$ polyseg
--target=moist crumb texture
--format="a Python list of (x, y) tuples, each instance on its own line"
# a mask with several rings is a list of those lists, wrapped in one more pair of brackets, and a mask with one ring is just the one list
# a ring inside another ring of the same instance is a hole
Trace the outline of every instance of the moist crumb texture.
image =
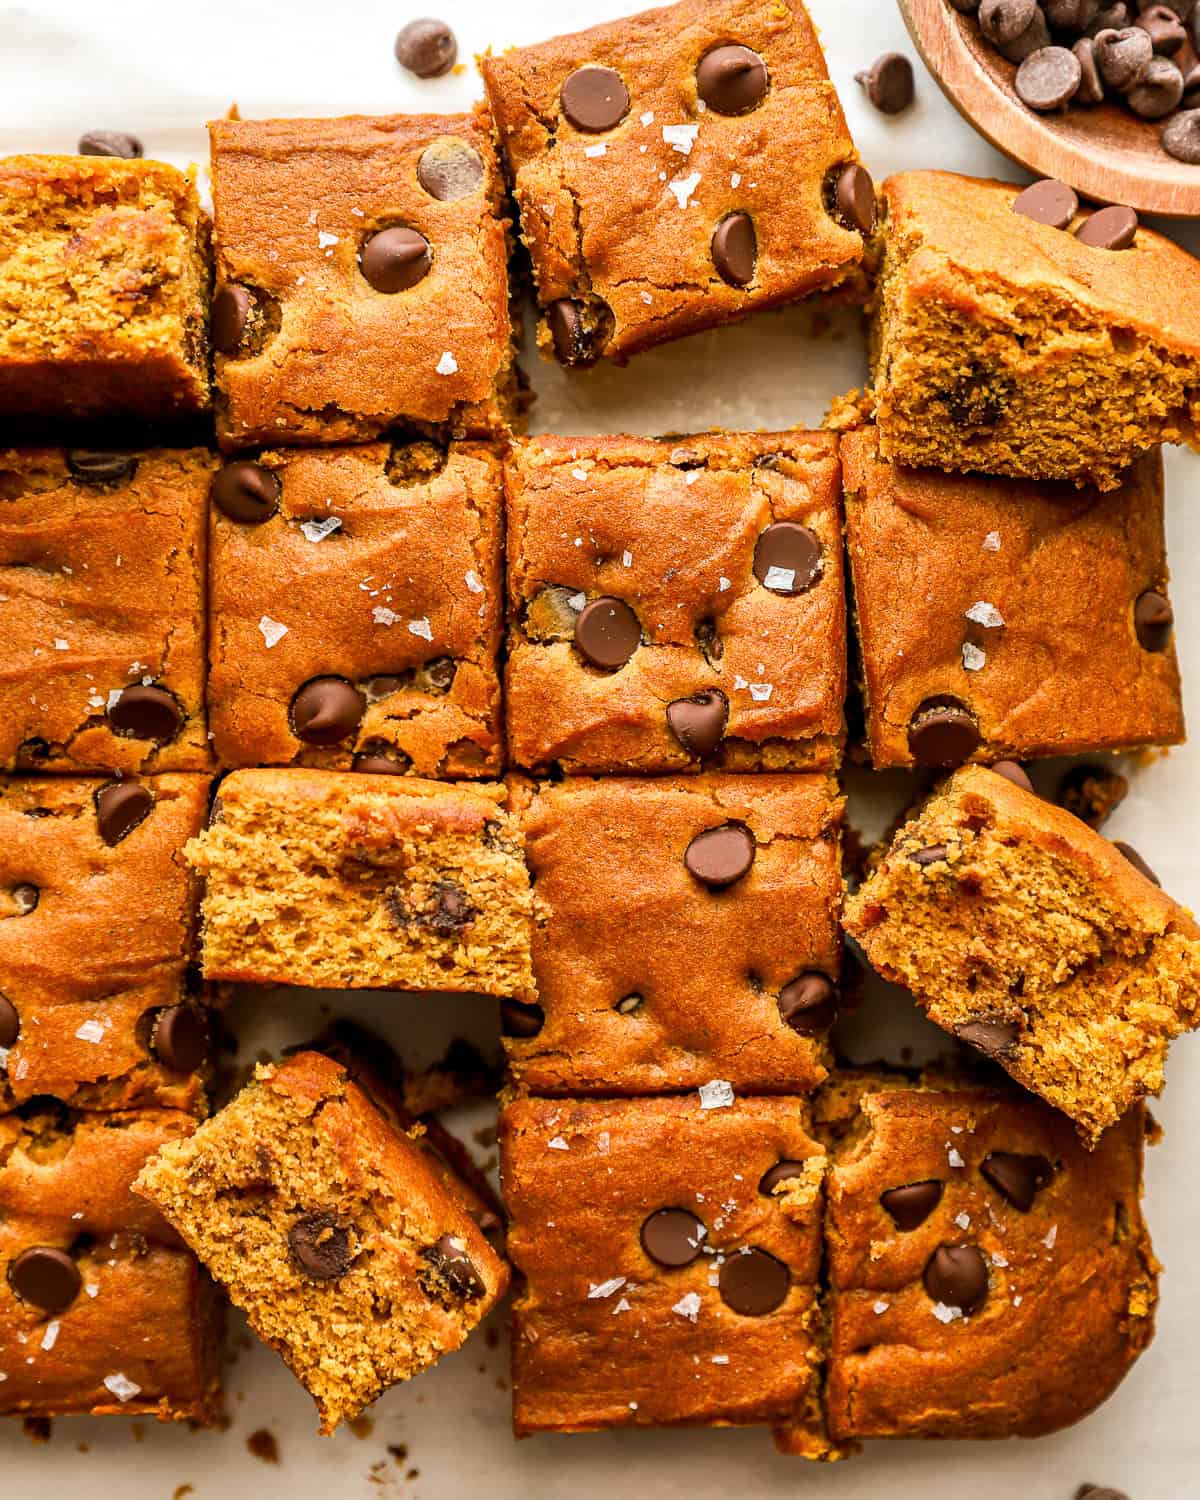
[[(831, 209), (836, 176), (858, 160), (814, 30), (799, 0), (686, 0), (677, 4), (521, 49), (483, 57), (481, 65), (503, 160), (507, 163), (544, 318), (538, 339), (544, 351), (569, 364), (587, 364), (602, 354), (619, 362), (643, 348), (857, 279), (864, 249), (863, 233)], [(743, 96), (705, 87), (705, 59), (719, 47), (741, 49)], [(589, 76), (580, 69), (608, 70), (607, 103), (582, 99)]]
[[(538, 437), (520, 445), (506, 467), (510, 633), (506, 681), (510, 759), (528, 769), (605, 772), (690, 771), (707, 764), (737, 771), (833, 768), (839, 761), (844, 738), (845, 608), (840, 539), (840, 473), (834, 437), (795, 430), (776, 434), (708, 434), (676, 439)], [(606, 620), (627, 628), (614, 643)]]
[[(875, 767), (909, 766), (919, 759), (909, 736), (922, 709), (932, 702), (956, 703), (970, 715), (978, 742), (971, 758), (988, 761), (1179, 743), (1185, 738), (1180, 683), (1167, 597), (1161, 456), (1156, 452), (1138, 461), (1111, 493), (1056, 484), (907, 469), (880, 461), (874, 429), (842, 436), (848, 550), (860, 642), (868, 744)], [(1138, 628), (1150, 600), (1161, 601), (1168, 618), (1163, 629)]]
[[(448, 451), (418, 443), (260, 454), (254, 482), (265, 485), (277, 508), (265, 521), (235, 513), (243, 464), (228, 465), (217, 481), (211, 516), (212, 552), (209, 698), (216, 755), (225, 765), (296, 764), (451, 778), (495, 776), (502, 762), (498, 664), (503, 601), (500, 462), (487, 447), (455, 443)], [(227, 488), (236, 493), (228, 511), (220, 505)]]
[[(534, 889), (533, 963), (539, 1007), (505, 1015), (512, 1081), (535, 1094), (645, 1094), (695, 1089), (712, 1078), (726, 1079), (735, 1089), (807, 1094), (824, 1079), (830, 1059), (826, 1036), (839, 1007), (842, 801), (831, 779), (815, 776), (705, 774), (696, 778), (566, 780), (558, 785), (521, 786), (516, 793)], [(715, 830), (745, 830), (749, 864), (733, 883), (719, 890), (706, 885), (687, 866), (697, 847)]]
[(187, 1115), (169, 1110), (78, 1115), (53, 1099), (40, 1099), (16, 1113), (0, 1115), (0, 1375), (0, 1413), (45, 1417), (90, 1413), (214, 1423), (220, 1415), (219, 1357), (223, 1307), (211, 1282), (154, 1207), (130, 1193), (133, 1179), (161, 1145), (186, 1137), (196, 1123)]
[[(319, 120), (216, 121), (210, 125), (217, 270), (214, 330), (218, 431), (224, 447), (286, 443), (323, 444), (362, 441), (404, 424), (459, 437), (503, 430), (519, 403), (509, 315), (503, 192), (485, 115), (400, 115)], [(416, 260), (367, 249), (381, 231), (406, 229), (426, 244)]]
[(168, 422), (209, 407), (207, 310), (210, 282), (208, 220), (201, 209), (192, 178), (161, 162), (86, 156), (16, 156), (0, 160), (0, 415), (90, 419), (115, 417)]
[(0, 635), (7, 653), (0, 683), (0, 766), (8, 770), (152, 772), (202, 770), (210, 764), (204, 698), (206, 506), (214, 459), (204, 450), (117, 452), (49, 448), (0, 450)]
[(1191, 255), (1142, 225), (1129, 249), (1107, 250), (1011, 210), (1019, 187), (943, 172), (901, 172), (883, 184), (883, 254), (872, 339), (873, 381), (882, 457), (906, 465), (1088, 483), (1113, 490), (1129, 462), (1159, 443), (1192, 442), (1200, 400), (1200, 270)]
[(1090, 1146), (1140, 1098), (1161, 1091), (1168, 1042), (1197, 1024), (1200, 1004), (1200, 931), (1190, 914), (1148, 880), (1117, 848), (1071, 815), (980, 766), (958, 771), (900, 830), (882, 861), (846, 907), (846, 925), (881, 975), (910, 989), (932, 1020), (1004, 1067), (1019, 1082), (1070, 1116)]
[(157, 1205), (248, 1318), (255, 1333), (279, 1353), (316, 1403), (324, 1434), (356, 1415), (393, 1383), (412, 1377), (458, 1346), (507, 1289), (508, 1271), (480, 1231), (455, 1186), (432, 1165), (417, 1136), (392, 1128), (338, 1063), (308, 1051), (277, 1067), (260, 1067), (252, 1083), (191, 1138), (159, 1153), (138, 1178), (137, 1190)]
[(531, 898), (518, 827), (507, 812), (504, 788), (308, 770), (245, 770), (223, 780), (213, 824), (187, 847), (187, 857), (206, 880), (203, 902), (203, 963), (207, 977), (253, 983), (291, 983), (316, 987), (472, 991), (527, 1001), (533, 998), (530, 952)]

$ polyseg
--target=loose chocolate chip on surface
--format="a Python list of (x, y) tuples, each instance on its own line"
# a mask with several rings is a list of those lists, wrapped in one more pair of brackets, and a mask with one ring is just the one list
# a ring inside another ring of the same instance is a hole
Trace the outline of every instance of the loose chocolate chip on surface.
[(980, 26), (986, 37), (994, 43), (1007, 43), (1016, 41), (1032, 24), (1038, 9), (1036, 0), (980, 0), (978, 15)]
[(59, 1248), (46, 1246), (32, 1246), (21, 1252), (9, 1265), (8, 1280), (13, 1290), (22, 1300), (50, 1313), (61, 1313), (74, 1301), (82, 1285), (81, 1275), (71, 1256)]
[(989, 1058), (998, 1059), (1010, 1051), (1016, 1042), (1019, 1034), (1017, 1026), (1011, 1022), (982, 1020), (963, 1023), (954, 1028), (954, 1035), (961, 1041), (971, 1046)]
[(397, 226), (379, 231), (364, 243), (360, 252), (359, 261), (363, 276), (372, 288), (382, 293), (392, 294), (416, 286), (428, 273), (431, 266), (430, 244), (419, 232), (406, 227)]
[(700, 758), (713, 754), (724, 737), (728, 720), (729, 708), (727, 697), (723, 692), (713, 689), (671, 702), (666, 709), (666, 722), (674, 737), (688, 754)]
[(1104, 83), (1100, 76), (1096, 57), (1094, 41), (1089, 37), (1082, 37), (1073, 44), (1072, 50), (1080, 63), (1081, 71), (1081, 81), (1074, 100), (1075, 104), (1090, 105), (1101, 103), (1105, 96)]
[(724, 890), (739, 881), (750, 869), (754, 862), (756, 846), (753, 834), (743, 823), (731, 822), (702, 831), (691, 840), (684, 855), (685, 866), (692, 876), (711, 890)]
[(901, 1232), (911, 1232), (925, 1222), (941, 1201), (945, 1185), (939, 1180), (924, 1180), (885, 1191), (880, 1197), (880, 1203)]
[(791, 1029), (802, 1035), (816, 1035), (829, 1029), (836, 1018), (838, 1006), (838, 991), (832, 980), (826, 975), (817, 971), (808, 971), (787, 983), (780, 991), (777, 1007), (781, 1018)]
[(980, 1171), (985, 1180), (1013, 1206), (1023, 1213), (1029, 1212), (1039, 1191), (1049, 1184), (1053, 1176), (1053, 1166), (1044, 1156), (992, 1151), (981, 1163)]
[(1013, 784), (1028, 792), (1034, 792), (1033, 783), (1021, 765), (1015, 761), (1009, 760), (1003, 760), (992, 764), (991, 770)]
[(1093, 247), (1116, 251), (1126, 249), (1133, 244), (1138, 226), (1138, 217), (1133, 209), (1120, 206), (1111, 206), (1096, 211), (1076, 230), (1076, 237), (1083, 243)]
[(1167, 598), (1155, 591), (1148, 590), (1140, 595), (1134, 606), (1134, 628), (1139, 643), (1144, 650), (1152, 652), (1161, 652), (1166, 649), (1171, 637), (1174, 621), (1173, 610)]
[(1172, 56), (1186, 45), (1188, 38), (1187, 30), (1179, 16), (1169, 5), (1155, 4), (1144, 8), (1134, 21), (1135, 25), (1146, 31), (1150, 38), (1153, 49), (1156, 54)]
[(6, 996), (0, 995), (0, 1048), (7, 1049), (15, 1045), (20, 1033), (20, 1020), (16, 1008)]
[(472, 1299), (484, 1296), (486, 1286), (469, 1256), (464, 1242), (456, 1236), (448, 1234), (442, 1236), (431, 1246), (420, 1252), (456, 1296)]
[(655, 1212), (643, 1222), (640, 1233), (641, 1244), (646, 1254), (659, 1265), (670, 1268), (678, 1268), (688, 1265), (700, 1255), (706, 1232), (704, 1224), (690, 1211), (677, 1208), (665, 1208)]
[(615, 127), (630, 110), (630, 97), (626, 86), (618, 73), (611, 68), (586, 64), (572, 72), (563, 83), (560, 95), (562, 112), (573, 127), (585, 133), (603, 133)]
[(919, 705), (910, 722), (908, 737), (910, 750), (917, 764), (934, 767), (949, 767), (962, 765), (978, 747), (981, 737), (975, 718), (963, 703), (951, 697), (941, 697), (927, 700)]
[(31, 914), (37, 907), (40, 899), (40, 892), (38, 886), (28, 883), (20, 883), (12, 888), (11, 898), (19, 916)]
[(155, 685), (136, 684), (121, 691), (119, 697), (106, 712), (110, 728), (116, 733), (133, 738), (151, 740), (162, 743), (173, 739), (183, 725), (183, 714), (177, 702), (171, 693)]
[(457, 60), (458, 50), (455, 34), (445, 22), (432, 18), (420, 18), (410, 22), (402, 28), (395, 39), (394, 52), (397, 61), (410, 72), (423, 79), (439, 77), (449, 72)]
[(948, 857), (948, 847), (944, 844), (937, 844), (915, 850), (909, 857), (912, 862), (921, 867), (927, 867), (935, 864), (947, 862)]
[(288, 1243), (293, 1257), (306, 1274), (316, 1280), (335, 1280), (343, 1276), (349, 1268), (352, 1260), (348, 1230), (338, 1225), (334, 1215), (326, 1211), (312, 1211), (297, 1218), (288, 1231)]
[(901, 53), (889, 52), (876, 59), (869, 69), (854, 76), (864, 88), (869, 102), (883, 114), (898, 114), (912, 104), (915, 94), (913, 69), (910, 60)]
[(711, 242), (711, 254), (718, 273), (727, 284), (737, 287), (744, 287), (754, 279), (757, 257), (757, 239), (753, 221), (748, 213), (737, 211), (725, 216), (716, 227)]
[(544, 1024), (545, 1017), (543, 1008), (539, 1005), (523, 1003), (510, 999), (501, 1001), (500, 1012), (502, 1034), (507, 1037), (525, 1039), (536, 1036), (541, 1030)]
[(759, 1181), (759, 1193), (770, 1197), (776, 1186), (786, 1181), (800, 1179), (806, 1175), (805, 1164), (798, 1160), (783, 1159), (767, 1170)]
[(77, 148), (78, 154), (133, 159), (137, 159), (143, 157), (143, 145), (137, 137), (128, 132), (107, 130), (91, 130), (84, 133), (79, 139)]
[(1178, 107), (1184, 93), (1184, 78), (1178, 66), (1168, 58), (1155, 56), (1139, 83), (1126, 94), (1126, 102), (1133, 113), (1144, 119), (1162, 119)]
[(1114, 840), (1113, 845), (1131, 865), (1156, 886), (1161, 886), (1161, 882), (1153, 870), (1139, 853), (1130, 845), (1124, 841)]
[(923, 1282), (928, 1295), (936, 1302), (960, 1309), (965, 1315), (977, 1311), (986, 1301), (988, 1290), (988, 1273), (986, 1263), (980, 1251), (973, 1245), (942, 1245), (934, 1253), (925, 1267)]
[(246, 524), (261, 524), (274, 515), (278, 508), (281, 486), (278, 476), (260, 464), (249, 460), (237, 460), (226, 464), (215, 474), (211, 488), (211, 499), (220, 511), (233, 520)]
[(98, 828), (102, 840), (109, 846), (115, 846), (148, 816), (153, 806), (153, 798), (149, 789), (140, 782), (128, 780), (105, 785), (98, 790), (95, 798)]
[(858, 164), (852, 162), (838, 172), (834, 185), (833, 202), (837, 217), (848, 227), (866, 235), (874, 229), (876, 217), (876, 202), (873, 182), (868, 172)]
[(1019, 98), (1030, 108), (1040, 112), (1049, 112), (1063, 108), (1074, 96), (1081, 82), (1082, 71), (1079, 60), (1072, 51), (1064, 47), (1050, 46), (1034, 51), (1022, 61), (1015, 76), (1014, 87)]
[(1153, 54), (1152, 43), (1147, 33), (1134, 25), (1115, 30), (1099, 31), (1094, 38), (1097, 65), (1102, 79), (1109, 88), (1124, 93), (1138, 84), (1150, 65)]
[(151, 1048), (167, 1068), (183, 1073), (191, 1073), (199, 1069), (206, 1060), (209, 1050), (209, 1034), (207, 1025), (201, 1013), (186, 1005), (168, 1006), (157, 1014), (151, 1037)]
[(1054, 179), (1044, 179), (1033, 184), (1018, 195), (1012, 205), (1013, 212), (1031, 219), (1041, 224), (1058, 229), (1067, 229), (1078, 210), (1078, 198), (1074, 190), (1066, 184)]
[(786, 1265), (768, 1252), (754, 1248), (729, 1253), (719, 1272), (718, 1289), (723, 1300), (732, 1310), (744, 1316), (763, 1316), (775, 1310), (786, 1298), (790, 1282), (790, 1273)]
[(629, 605), (617, 598), (603, 596), (588, 603), (575, 619), (574, 641), (581, 653), (591, 665), (614, 672), (624, 666), (633, 656), (641, 642), (641, 628), (636, 615)]
[(454, 201), (469, 195), (478, 189), (484, 181), (484, 165), (478, 151), (463, 141), (449, 140), (435, 143), (426, 148), (419, 160), (417, 170), (418, 181), (428, 194), (439, 201)]
[(753, 557), (753, 572), (762, 585), (776, 594), (795, 595), (805, 592), (815, 584), (821, 573), (822, 547), (819, 538), (808, 528), (798, 523), (783, 520), (769, 526), (758, 536)]
[[(1164, 128), (1161, 139), (1165, 151), (1176, 159), (1191, 164), (1200, 164), (1200, 108), (1185, 110), (1176, 115)], [(1200, 75), (1200, 68), (1194, 71)], [(1195, 82), (1200, 83), (1199, 75)]]
[(1014, 40), (1009, 42), (996, 43), (996, 50), (1008, 61), (1017, 65), (1033, 52), (1052, 45), (1053, 40), (1043, 12), (1039, 9), (1034, 12), (1032, 21), (1023, 33)]
[(366, 706), (364, 697), (352, 684), (339, 677), (317, 677), (303, 684), (292, 699), (290, 716), (293, 733), (307, 743), (325, 746), (336, 745), (352, 735), (361, 721)]
[(245, 287), (236, 283), (225, 283), (216, 292), (212, 301), (210, 317), (210, 337), (213, 348), (217, 353), (229, 356), (238, 352), (254, 305), (253, 296)]
[(75, 478), (88, 483), (107, 484), (122, 482), (132, 478), (137, 466), (137, 459), (131, 454), (76, 448), (67, 450), (65, 456), (68, 469)]
[(744, 114), (756, 107), (766, 95), (769, 82), (766, 64), (760, 55), (747, 47), (735, 43), (715, 47), (703, 56), (697, 68), (697, 85), (699, 96), (709, 108), (720, 114), (728, 116)]

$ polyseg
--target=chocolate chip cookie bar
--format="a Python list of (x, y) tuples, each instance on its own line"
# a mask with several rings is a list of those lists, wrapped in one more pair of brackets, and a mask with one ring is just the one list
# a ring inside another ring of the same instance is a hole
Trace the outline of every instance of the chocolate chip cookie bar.
[(797, 431), (773, 434), (706, 434), (682, 439), (539, 437), (520, 444), (506, 467), (510, 633), (506, 683), (510, 759), (528, 769), (627, 773), (698, 770), (703, 764), (735, 771), (822, 770), (837, 765), (844, 737), (845, 615), (840, 532), (840, 474), (835, 439), (829, 434)]
[(205, 449), (99, 452), (90, 449), (0, 449), (0, 635), (5, 647), (5, 671), (0, 686), (0, 770), (149, 772), (203, 770), (210, 764), (204, 702), (206, 507), (214, 460)]
[(498, 659), (503, 605), (500, 460), (486, 446), (455, 443), (445, 450), (423, 442), (269, 452), (227, 463), (212, 482), (209, 701), (215, 753), (224, 765), (299, 764), (391, 774), (462, 778), (496, 775), (502, 764)]
[(1015, 1079), (1071, 1117), (1089, 1146), (1141, 1098), (1161, 1090), (1169, 1040), (1200, 1023), (1200, 930), (1190, 913), (1163, 892), (1137, 854), (1105, 839), (1069, 813), (987, 768), (970, 766), (957, 771), (900, 829), (882, 859), (846, 907), (845, 925), (879, 973), (909, 989), (933, 1021), (1005, 1068)]
[(516, 380), (509, 315), (503, 190), (484, 116), (461, 114), (215, 122), (210, 126), (217, 277), (212, 313), (218, 432), (222, 446), (346, 443), (374, 438), (396, 425), (461, 437), (501, 430), (516, 412)]
[(815, 1457), (827, 1455), (821, 1436), (819, 1389), (824, 1339), (818, 1296), (824, 1151), (811, 1135), (805, 1102), (795, 1099), (734, 1099), (725, 1086), (715, 1084), (691, 1097), (576, 1101), (520, 1098), (503, 1106), (500, 1128), (502, 1186), (510, 1213), (509, 1252), (521, 1280), (512, 1321), (514, 1433), (696, 1424), (727, 1425), (794, 1420)]
[(195, 1125), (190, 1116), (165, 1109), (78, 1115), (53, 1099), (41, 1098), (0, 1118), (0, 1413), (39, 1417), (77, 1414), (147, 1416), (208, 1424), (219, 1418), (219, 1360), (222, 1308), (214, 1286), (157, 1211), (131, 1192), (131, 1184), (148, 1159), (164, 1144), (185, 1137)]
[(1200, 399), (1200, 262), (1124, 210), (1119, 225), (1077, 210), (1072, 192), (1065, 212), (1053, 222), (1014, 185), (937, 171), (899, 173), (883, 184), (883, 252), (872, 341), (873, 401), (883, 458), (908, 465), (1118, 487), (1126, 465), (1158, 443), (1193, 441)]
[(879, 459), (876, 431), (866, 428), (842, 437), (847, 543), (860, 643), (868, 748), (875, 767), (926, 765), (1109, 751), (1183, 741), (1184, 729), (1164, 538), (1161, 454), (1148, 454), (1127, 471), (1119, 488), (1105, 493), (1056, 483), (953, 475), (892, 465)]
[(320, 1054), (305, 1051), (276, 1066), (259, 1066), (252, 1082), (189, 1139), (167, 1146), (144, 1168), (135, 1186), (171, 1222), (236, 1305), (244, 1309), (254, 1332), (280, 1354), (317, 1405), (323, 1434), (355, 1416), (392, 1384), (410, 1378), (459, 1346), (508, 1288), (508, 1273), (450, 1180), (433, 1165), (418, 1137), (392, 1127), (340, 1064)]
[(207, 815), (208, 780), (200, 775), (171, 774), (142, 780), (0, 777), (0, 1110), (12, 1110), (39, 1096), (52, 1096), (85, 1110), (127, 1109), (153, 1105), (202, 1113), (209, 1048), (207, 1016), (188, 974), (194, 933), (195, 889), (181, 852)]
[(502, 1009), (512, 1081), (539, 1094), (648, 1094), (689, 1090), (718, 1077), (739, 1090), (804, 1094), (822, 1082), (831, 1059), (826, 1039), (839, 1007), (842, 798), (826, 776), (704, 774), (694, 778), (568, 780), (514, 787), (513, 806), (521, 821), (534, 892), (533, 961), (538, 1004), (507, 1003)]
[[(1158, 1269), (1140, 1207), (1145, 1114), (1136, 1106), (1088, 1153), (1062, 1115), (1017, 1092), (951, 1083), (938, 1089), (891, 1086), (888, 1080), (845, 1075), (816, 1110), (821, 1126), (835, 1126), (825, 1223), (832, 1331), (826, 1397), (829, 1430), (835, 1440), (902, 1437), (989, 1438), (1044, 1435), (1078, 1421), (1108, 1397), (1153, 1336)], [(808, 1434), (779, 1431), (779, 1446), (806, 1448)]]
[(14, 156), (0, 162), (0, 416), (63, 419), (125, 418), (169, 423), (209, 408), (207, 309), (210, 281), (208, 221), (200, 206), (193, 179), (166, 163), (93, 156)]
[(222, 781), (210, 827), (186, 846), (186, 857), (204, 878), (202, 947), (204, 974), (216, 980), (321, 987), (477, 992), (531, 1002), (531, 897), (518, 826), (507, 810), (504, 787), (312, 770), (251, 769), (233, 772)]
[(620, 362), (641, 349), (857, 279), (875, 212), (874, 189), (856, 154), (812, 24), (800, 0), (685, 0), (678, 4), (480, 60), (502, 156), (510, 175), (542, 314), (538, 343), (567, 366), (586, 366), (601, 356)]

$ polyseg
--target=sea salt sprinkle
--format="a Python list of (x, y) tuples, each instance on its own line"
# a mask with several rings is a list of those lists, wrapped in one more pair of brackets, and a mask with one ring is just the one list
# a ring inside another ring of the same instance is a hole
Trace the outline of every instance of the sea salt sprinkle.
[(617, 1276), (600, 1283), (591, 1283), (587, 1295), (589, 1300), (606, 1299), (625, 1286), (627, 1279), (623, 1276)]
[(584, 147), (584, 156), (590, 158), (599, 158), (605, 156), (607, 151), (607, 145), (604, 143), (599, 143)]
[(342, 526), (341, 518), (331, 516), (321, 520), (309, 520), (302, 522), (300, 528), (303, 534), (309, 542), (317, 543), (324, 539)]
[(426, 617), (408, 621), (407, 630), (412, 634), (431, 642), (433, 637), (430, 620)]
[(877, 1300), (873, 1305), (873, 1311), (876, 1316), (880, 1316), (888, 1310), (890, 1304), (883, 1300)]
[(793, 586), (795, 578), (795, 569), (774, 566), (770, 566), (763, 581), (764, 585), (767, 589), (790, 591)]
[(1001, 628), (1004, 624), (1003, 617), (995, 606), (985, 601), (978, 601), (965, 611), (965, 617), (987, 628)]
[(953, 1168), (960, 1169), (964, 1167), (965, 1163), (963, 1158), (956, 1148), (948, 1145), (947, 1152), (947, 1158), (949, 1165)]
[(684, 210), (688, 207), (701, 179), (701, 174), (696, 171), (684, 177), (673, 179), (667, 184), (668, 188), (674, 196), (680, 208)]
[(940, 1322), (947, 1325), (955, 1321), (963, 1318), (964, 1314), (960, 1308), (938, 1302), (933, 1305), (932, 1310), (933, 1315)]
[[(288, 627), (264, 614), (260, 619), (258, 627), (263, 636), (267, 649), (273, 648), (288, 632)], [(109, 707), (111, 712), (112, 704), (111, 700), (114, 695), (110, 694), (110, 700)]]
[(569, 1151), (569, 1144), (562, 1136), (556, 1136), (549, 1139), (547, 1143), (548, 1148), (556, 1150), (565, 1151)]
[(730, 1082), (723, 1080), (713, 1080), (700, 1086), (698, 1091), (701, 1109), (710, 1109), (730, 1107), (734, 1104), (734, 1092)]
[(141, 1393), (141, 1387), (120, 1372), (103, 1377), (103, 1385), (124, 1404)]
[(678, 1315), (696, 1324), (701, 1307), (701, 1300), (698, 1293), (693, 1291), (685, 1294), (677, 1303), (673, 1305), (671, 1310)]
[(93, 1044), (98, 1044), (104, 1039), (105, 1028), (102, 1023), (94, 1019), (87, 1019), (79, 1026), (74, 1034), (76, 1038)]
[(666, 125), (662, 127), (662, 139), (674, 149), (685, 157), (689, 155), (696, 141), (699, 128), (698, 124), (683, 124), (679, 125)]
[(965, 641), (962, 646), (962, 659), (964, 668), (969, 671), (979, 671), (986, 665), (986, 653), (971, 641)]
[(999, 551), (1001, 547), (1001, 540), (1000, 533), (996, 531), (992, 531), (987, 534), (984, 539), (982, 545), (984, 550), (993, 551)]
[(473, 570), (468, 570), (463, 577), (468, 591), (474, 594), (479, 594), (484, 592), (484, 586), (477, 573)]
[(459, 366), (453, 354), (447, 350), (441, 355), (435, 368), (438, 375), (449, 376), (458, 372)]

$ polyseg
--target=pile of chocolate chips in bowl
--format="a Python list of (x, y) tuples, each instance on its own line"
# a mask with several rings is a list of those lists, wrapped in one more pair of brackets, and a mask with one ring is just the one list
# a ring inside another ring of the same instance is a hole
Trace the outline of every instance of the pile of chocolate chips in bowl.
[(976, 16), (982, 34), (1003, 57), (1018, 65), (1013, 86), (1019, 98), (1032, 110), (1046, 113), (1107, 102), (1122, 102), (1135, 115), (1147, 120), (1163, 120), (1162, 145), (1169, 154), (1187, 163), (1200, 163), (1200, 6), (1196, 0), (1120, 0), (1119, 4), (1098, 0), (948, 0), (957, 11)]

